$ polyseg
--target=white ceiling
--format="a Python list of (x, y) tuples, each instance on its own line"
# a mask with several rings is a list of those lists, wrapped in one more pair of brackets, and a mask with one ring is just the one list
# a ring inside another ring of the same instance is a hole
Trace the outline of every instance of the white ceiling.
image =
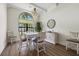
[(12, 4), (13, 3), (7, 5), (11, 7), (11, 6), (14, 7), (12, 6), (19, 8), (29, 10), (29, 11), (33, 9), (34, 7), (34, 6), (41, 9), (42, 10), (47, 12), (51, 7), (54, 8), (56, 7), (56, 3), (14, 3)]
[(37, 3), (35, 4), (45, 9), (49, 8), (51, 6), (55, 5), (55, 3)]
[(53, 3), (33, 3), (36, 5), (45, 9), (47, 9), (51, 6), (55, 4)]
[(55, 7), (56, 5), (56, 3), (32, 3), (32, 5), (34, 5), (42, 9), (47, 11), (50, 7)]

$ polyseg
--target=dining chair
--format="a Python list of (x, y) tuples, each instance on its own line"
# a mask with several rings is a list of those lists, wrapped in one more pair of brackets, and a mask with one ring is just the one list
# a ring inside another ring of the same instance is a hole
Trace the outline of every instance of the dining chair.
[(7, 34), (7, 39), (8, 37), (7, 43), (10, 43), (11, 44), (16, 41), (17, 36), (15, 35), (14, 35), (13, 31), (8, 31)]
[(28, 41), (28, 47), (30, 51), (34, 49), (34, 47), (33, 49), (34, 45), (33, 41), (36, 39), (37, 35), (38, 34), (33, 34), (29, 35), (26, 35), (26, 37)]
[(13, 34), (15, 33), (12, 31), (7, 31), (7, 45), (10, 44), (10, 48), (8, 54), (8, 55), (11, 54), (13, 44), (17, 41), (16, 40), (17, 36)]
[(23, 33), (25, 32), (19, 32), (19, 38), (20, 36), (19, 45), (18, 51), (19, 49), (19, 56), (23, 47), (28, 47), (28, 41), (25, 34)]
[(79, 37), (78, 39), (79, 33), (77, 32), (70, 32), (70, 39), (69, 37), (66, 41), (66, 50), (68, 50), (68, 48), (74, 47), (74, 44), (76, 46), (77, 54), (79, 54), (79, 39), (78, 41)]
[(46, 33), (45, 32), (41, 32), (39, 33), (38, 33), (37, 37), (34, 41), (34, 45), (36, 50), (37, 50), (37, 54), (39, 57), (39, 53), (42, 51), (44, 51), (45, 54), (46, 52), (46, 48), (45, 50), (46, 46), (45, 40), (46, 36)]

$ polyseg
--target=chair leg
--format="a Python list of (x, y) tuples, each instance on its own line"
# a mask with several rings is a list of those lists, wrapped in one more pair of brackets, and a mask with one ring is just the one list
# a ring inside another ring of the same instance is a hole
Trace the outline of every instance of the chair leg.
[(19, 57), (21, 53), (19, 50)]
[(39, 56), (39, 50), (37, 48), (37, 56)]
[(44, 51), (46, 54), (46, 44), (44, 44)]
[(19, 52), (19, 56), (21, 54), (22, 42), (20, 40), (19, 45), (19, 49), (18, 47)]
[(29, 50), (29, 42), (27, 38), (27, 40), (26, 46)]
[(34, 47), (34, 49), (37, 49), (36, 44), (37, 43), (33, 43)]
[(68, 43), (68, 42), (66, 42), (66, 49), (67, 51)]
[(36, 44), (37, 56), (39, 56), (39, 48), (37, 44)]
[(39, 56), (39, 51), (37, 55)]
[(77, 46), (77, 55), (79, 51), (78, 50), (78, 43)]
[(44, 53), (46, 53), (46, 49), (44, 47)]

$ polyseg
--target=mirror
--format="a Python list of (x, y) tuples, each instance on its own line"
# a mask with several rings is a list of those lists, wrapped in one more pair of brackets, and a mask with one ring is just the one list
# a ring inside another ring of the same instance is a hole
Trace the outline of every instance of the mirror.
[(47, 24), (48, 28), (52, 29), (53, 28), (55, 27), (56, 23), (54, 19), (49, 19), (51, 20), (48, 20)]

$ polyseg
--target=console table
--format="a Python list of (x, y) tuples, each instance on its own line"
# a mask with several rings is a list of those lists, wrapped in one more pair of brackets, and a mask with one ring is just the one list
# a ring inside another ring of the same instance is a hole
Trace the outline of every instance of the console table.
[(58, 43), (58, 33), (54, 32), (47, 32), (46, 35), (47, 38), (46, 41), (51, 43), (54, 44)]

